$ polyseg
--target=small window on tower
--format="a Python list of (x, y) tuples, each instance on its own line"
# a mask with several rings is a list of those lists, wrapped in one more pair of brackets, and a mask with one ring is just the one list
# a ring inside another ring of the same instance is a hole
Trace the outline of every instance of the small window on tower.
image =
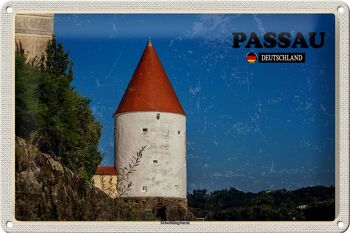
[(160, 117), (160, 113), (157, 113), (157, 118), (159, 121)]
[(142, 192), (147, 192), (147, 186), (143, 186), (142, 188)]
[(147, 132), (149, 130), (147, 128), (143, 128), (143, 132)]
[(158, 160), (153, 160), (153, 163), (156, 163), (154, 164), (158, 163)]
[(178, 185), (175, 185), (175, 190), (178, 191)]
[(178, 135), (180, 135), (181, 131), (178, 131)]

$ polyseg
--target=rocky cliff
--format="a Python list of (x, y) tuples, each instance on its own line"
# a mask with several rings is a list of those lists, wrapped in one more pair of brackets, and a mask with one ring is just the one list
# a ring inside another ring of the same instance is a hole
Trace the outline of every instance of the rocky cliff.
[(17, 138), (16, 141), (16, 219), (23, 221), (97, 221), (112, 221), (117, 220), (121, 221), (130, 220), (138, 221), (149, 220), (157, 221), (162, 220), (195, 220), (195, 216), (187, 210), (185, 203), (180, 203), (179, 201), (166, 198), (119, 198), (113, 200), (107, 195), (92, 185), (76, 176), (73, 172), (66, 168), (46, 154), (40, 152), (33, 146), (21, 139)]

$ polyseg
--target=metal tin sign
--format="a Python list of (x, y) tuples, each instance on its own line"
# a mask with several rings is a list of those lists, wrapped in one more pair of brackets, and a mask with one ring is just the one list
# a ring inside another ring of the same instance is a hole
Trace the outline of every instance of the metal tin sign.
[(152, 2), (116, 1), (60, 1), (6, 1), (1, 6), (1, 124), (1, 226), (5, 232), (273, 232), (344, 232), (349, 226), (349, 20), (348, 4), (339, 1), (299, 2), (277, 1), (205, 1), (201, 2), (169, 1)]

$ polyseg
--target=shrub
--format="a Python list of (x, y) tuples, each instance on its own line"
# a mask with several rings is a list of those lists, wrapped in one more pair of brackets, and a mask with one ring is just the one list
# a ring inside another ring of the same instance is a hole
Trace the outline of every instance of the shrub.
[(69, 59), (68, 53), (64, 49), (61, 43), (58, 43), (54, 37), (47, 45), (46, 56), (39, 59), (38, 58), (28, 61), (21, 45), (17, 45), (16, 54), (16, 70), (15, 74), (16, 90), (15, 104), (16, 106), (16, 136), (22, 137), (26, 139), (35, 131), (40, 138), (37, 144), (39, 150), (50, 155), (77, 174), (86, 180), (90, 180), (102, 158), (102, 156), (98, 149), (98, 145), (101, 134), (102, 126), (94, 117), (89, 106), (90, 100), (82, 96), (75, 90), (71, 84), (73, 77), (72, 63)]

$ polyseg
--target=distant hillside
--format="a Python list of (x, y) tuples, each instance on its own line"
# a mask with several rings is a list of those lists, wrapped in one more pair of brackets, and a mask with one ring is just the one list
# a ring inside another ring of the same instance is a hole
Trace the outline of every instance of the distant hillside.
[(265, 191), (257, 193), (247, 193), (231, 188), (209, 193), (205, 190), (194, 190), (192, 194), (188, 194), (188, 200), (189, 210), (195, 214), (199, 218), (203, 220), (223, 220), (232, 221), (236, 220), (241, 221), (249, 220), (253, 221), (266, 220), (274, 221), (285, 220), (297, 220), (326, 221), (334, 220), (335, 216), (335, 191), (334, 187), (315, 186), (313, 187), (307, 187), (292, 191), (283, 190)]
[(22, 221), (128, 221), (144, 221), (148, 220), (155, 221), (165, 220), (169, 221), (188, 220), (195, 220), (194, 215), (190, 212), (180, 203), (175, 200), (162, 198), (155, 198), (151, 199), (143, 198), (122, 198), (112, 199), (107, 195), (82, 178), (77, 175), (47, 154), (41, 153), (36, 147), (23, 139), (16, 137), (16, 181), (15, 185), (16, 203), (15, 211), (17, 220)]

